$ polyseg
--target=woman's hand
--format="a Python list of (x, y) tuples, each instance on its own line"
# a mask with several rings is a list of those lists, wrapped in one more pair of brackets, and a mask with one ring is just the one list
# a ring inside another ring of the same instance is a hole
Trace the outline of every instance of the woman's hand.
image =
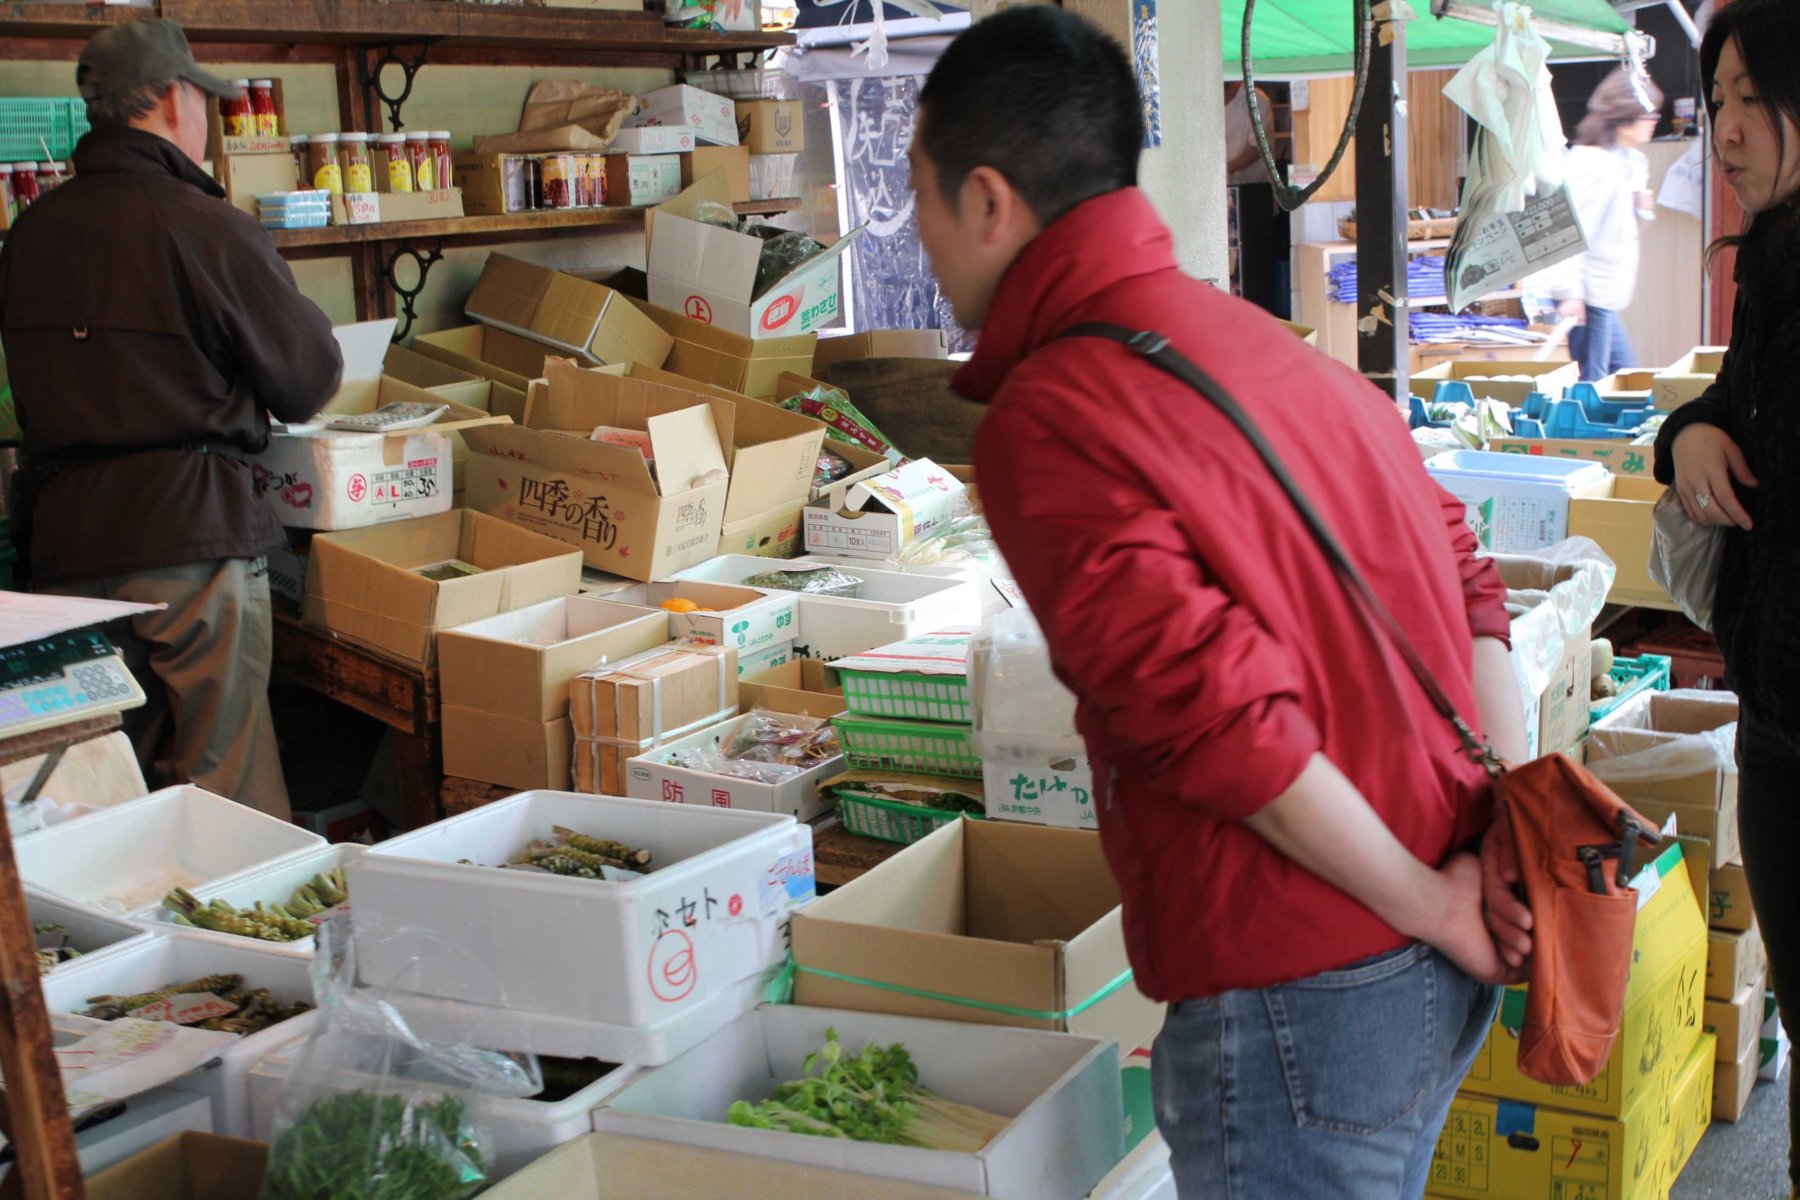
[(1752, 529), (1753, 521), (1740, 503), (1734, 486), (1759, 487), (1740, 447), (1724, 430), (1714, 425), (1697, 423), (1682, 431), (1673, 442), (1676, 492), (1689, 517), (1698, 524)]
[(1585, 325), (1587, 317), (1587, 307), (1584, 301), (1577, 299), (1570, 299), (1559, 302), (1557, 309), (1558, 315), (1562, 321)]

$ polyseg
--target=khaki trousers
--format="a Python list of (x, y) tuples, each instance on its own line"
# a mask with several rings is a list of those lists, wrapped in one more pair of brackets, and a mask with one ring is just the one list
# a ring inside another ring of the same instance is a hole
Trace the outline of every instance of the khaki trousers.
[[(124, 730), (132, 739), (146, 778), (155, 786), (186, 782), (285, 820), (292, 818), (268, 702), (272, 649), (272, 617), (266, 559), (209, 561), (48, 587), (44, 592), (166, 606), (110, 625), (105, 629), (149, 699), (144, 707), (123, 713)], [(166, 736), (173, 737), (173, 780), (157, 770), (156, 756)]]

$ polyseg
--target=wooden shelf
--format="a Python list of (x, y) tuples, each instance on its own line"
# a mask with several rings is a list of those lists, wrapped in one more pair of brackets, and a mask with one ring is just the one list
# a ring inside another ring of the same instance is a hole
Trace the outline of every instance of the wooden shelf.
[[(794, 43), (793, 35), (778, 32), (725, 34), (669, 29), (654, 14), (461, 3), (450, 0), (309, 0), (305, 4), (272, 0), (160, 0), (155, 7), (96, 7), (17, 0), (0, 10), (0, 39), (80, 43), (102, 26), (160, 15), (179, 22), (193, 42), (373, 45), (429, 43), (451, 47), (683, 56), (754, 52)], [(48, 56), (49, 47), (24, 47)]]
[[(279, 250), (314, 252), (378, 243), (440, 240), (447, 243), (477, 245), (500, 240), (524, 240), (536, 236), (551, 238), (609, 227), (642, 223), (648, 209), (632, 207), (607, 207), (595, 209), (521, 213), (330, 227), (304, 230), (270, 231)], [(772, 215), (794, 211), (802, 207), (799, 199), (779, 199), (734, 205), (739, 215)]]

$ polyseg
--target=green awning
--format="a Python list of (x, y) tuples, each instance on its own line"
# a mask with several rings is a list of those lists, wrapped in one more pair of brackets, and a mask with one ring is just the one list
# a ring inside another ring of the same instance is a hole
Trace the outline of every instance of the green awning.
[[(1353, 36), (1354, 0), (1257, 0), (1252, 50), (1257, 77), (1349, 72), (1353, 67)], [(1439, 19), (1430, 14), (1430, 0), (1411, 0), (1418, 18), (1407, 24), (1407, 60), (1412, 68), (1463, 65), (1478, 51), (1493, 43), (1493, 27), (1450, 17)], [(1604, 0), (1539, 0), (1531, 6), (1535, 17), (1587, 30), (1619, 34), (1633, 27)], [(1240, 63), (1244, 0), (1221, 0), (1222, 33), (1229, 78)], [(1593, 49), (1556, 42), (1552, 39), (1556, 59), (1594, 59), (1602, 56)]]

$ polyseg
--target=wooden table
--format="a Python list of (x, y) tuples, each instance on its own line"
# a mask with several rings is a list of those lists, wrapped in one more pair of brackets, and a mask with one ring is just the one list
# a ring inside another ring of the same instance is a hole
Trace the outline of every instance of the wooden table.
[(274, 676), (324, 696), (384, 723), (401, 736), (395, 739), (396, 768), (400, 784), (404, 830), (415, 829), (441, 819), (442, 763), (438, 679), (436, 671), (405, 664), (327, 632), (304, 625), (294, 616), (277, 610), (274, 625)]

